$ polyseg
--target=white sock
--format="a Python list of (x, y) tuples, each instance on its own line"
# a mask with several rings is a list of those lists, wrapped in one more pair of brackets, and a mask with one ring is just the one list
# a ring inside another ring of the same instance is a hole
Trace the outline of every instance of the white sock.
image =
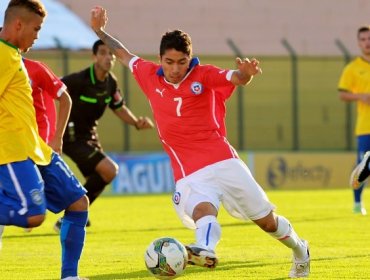
[(195, 232), (196, 238), (196, 244), (208, 249), (215, 251), (215, 248), (220, 239), (221, 235), (221, 228), (215, 216), (210, 215), (202, 217), (198, 220), (197, 220), (196, 224), (197, 228)]
[(271, 233), (269, 234), (277, 239), (286, 246), (292, 249), (294, 254), (294, 257), (298, 260), (305, 261), (307, 258), (307, 249), (292, 227), (290, 223), (285, 217), (281, 216), (277, 216), (277, 219), (278, 227), (276, 232)]

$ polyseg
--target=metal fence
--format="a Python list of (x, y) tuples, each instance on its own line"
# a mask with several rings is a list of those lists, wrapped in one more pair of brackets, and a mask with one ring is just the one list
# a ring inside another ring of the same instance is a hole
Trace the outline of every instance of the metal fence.
[[(350, 56), (341, 42), (335, 42), (342, 52), (344, 56), (310, 57), (299, 56), (285, 39), (281, 43), (287, 48), (287, 56), (276, 57), (255, 55), (260, 60), (263, 74), (255, 77), (250, 85), (238, 88), (227, 104), (227, 121), (229, 141), (239, 150), (262, 150), (309, 151), (326, 150), (339, 151), (355, 149), (354, 145), (353, 126), (355, 115), (354, 104), (345, 104), (338, 98), (337, 85), (342, 69), (349, 60)], [(162, 149), (156, 131), (148, 131), (138, 132), (123, 124), (111, 114), (106, 113), (100, 122), (99, 129), (99, 134), (104, 146), (107, 151), (149, 151)], [(52, 51), (33, 51), (28, 56), (42, 61), (48, 64), (59, 76), (88, 67), (91, 63), (91, 52), (70, 52), (66, 50), (56, 50)], [(117, 64), (113, 71), (119, 80), (119, 84), (126, 97), (128, 105), (137, 115), (151, 115), (150, 107), (128, 70)], [(221, 67), (230, 68), (235, 68), (234, 56), (200, 56), (201, 64), (211, 63)], [(243, 55), (230, 39), (229, 44), (235, 55)], [(156, 56), (145, 56), (145, 58), (157, 61)]]

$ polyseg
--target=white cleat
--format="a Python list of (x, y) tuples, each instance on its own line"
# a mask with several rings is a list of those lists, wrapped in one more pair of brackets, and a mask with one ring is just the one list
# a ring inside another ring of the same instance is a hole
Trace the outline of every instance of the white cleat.
[(367, 215), (367, 211), (366, 210), (362, 205), (361, 203), (355, 203), (353, 210), (353, 213), (358, 214), (365, 215), (363, 216)]
[(293, 255), (293, 262), (289, 275), (290, 278), (301, 278), (308, 277), (310, 273), (310, 256), (308, 243), (306, 240), (302, 240), (307, 249), (307, 253), (308, 257), (307, 257), (306, 261), (297, 261)]
[(350, 186), (355, 190), (359, 188), (363, 182), (365, 182), (368, 177), (369, 177), (370, 173), (369, 167), (370, 159), (370, 151), (369, 151), (367, 152), (366, 152), (362, 160), (355, 168), (352, 172), (350, 178)]
[(190, 245), (185, 246), (188, 253), (188, 264), (195, 265), (203, 267), (211, 268), (215, 268), (218, 264), (218, 260), (216, 256), (214, 251), (209, 250), (199, 247), (195, 245), (192, 244)]

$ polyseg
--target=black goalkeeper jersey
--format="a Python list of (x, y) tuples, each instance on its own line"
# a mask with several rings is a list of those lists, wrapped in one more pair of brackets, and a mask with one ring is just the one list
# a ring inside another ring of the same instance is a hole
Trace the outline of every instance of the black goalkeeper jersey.
[(117, 81), (114, 75), (110, 72), (105, 81), (100, 81), (95, 77), (94, 68), (92, 64), (90, 67), (79, 72), (68, 75), (62, 78), (63, 83), (66, 85), (72, 100), (72, 107), (70, 116), (63, 141), (66, 142), (72, 142), (76, 140), (97, 140), (97, 128), (98, 122), (108, 105), (113, 110), (121, 107), (124, 103), (124, 100), (117, 86)]

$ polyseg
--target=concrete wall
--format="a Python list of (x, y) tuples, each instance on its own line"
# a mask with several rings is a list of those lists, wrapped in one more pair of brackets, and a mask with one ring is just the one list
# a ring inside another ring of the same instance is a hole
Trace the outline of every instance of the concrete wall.
[(89, 22), (90, 10), (94, 5), (102, 5), (108, 9), (109, 17), (108, 32), (120, 38), (132, 52), (139, 54), (154, 54), (158, 52), (158, 47), (161, 34), (169, 29), (179, 28), (189, 33), (193, 40), (195, 54), (233, 54), (226, 42), (226, 38), (231, 38), (246, 55), (286, 55), (287, 53), (281, 42), (281, 38), (286, 38), (297, 51), (299, 55), (340, 55), (340, 51), (334, 43), (335, 39), (340, 39), (353, 54), (357, 54), (356, 33), (358, 26), (365, 24), (370, 24), (370, 1), (366, 0), (219, 0), (126, 0), (122, 1), (114, 0), (58, 0), (64, 3), (80, 16), (84, 21)]

